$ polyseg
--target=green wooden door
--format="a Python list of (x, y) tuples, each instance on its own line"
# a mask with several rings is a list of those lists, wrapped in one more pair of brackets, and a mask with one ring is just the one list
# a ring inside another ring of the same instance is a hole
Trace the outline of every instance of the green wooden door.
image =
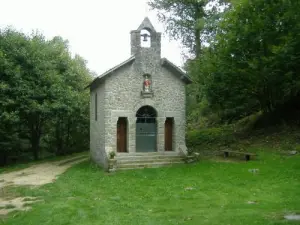
[(155, 152), (156, 150), (157, 136), (156, 127), (156, 123), (136, 123), (136, 151), (139, 152)]

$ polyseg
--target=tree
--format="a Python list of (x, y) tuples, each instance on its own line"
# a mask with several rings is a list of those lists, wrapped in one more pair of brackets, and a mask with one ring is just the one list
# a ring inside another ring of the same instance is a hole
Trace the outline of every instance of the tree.
[(45, 37), (37, 32), (27, 35), (10, 28), (0, 31), (0, 144), (1, 164), (6, 164), (7, 158), (14, 155), (18, 157), (19, 153), (26, 152), (29, 146), (34, 159), (39, 159), (41, 148), (50, 152), (54, 152), (58, 155), (85, 150), (88, 146), (88, 128), (89, 120), (88, 116), (89, 94), (83, 89), (92, 79), (90, 71), (86, 67), (85, 60), (78, 55), (72, 58), (68, 48), (68, 42), (64, 40), (60, 37), (56, 37), (51, 40), (46, 40)]
[(27, 42), (26, 36), (10, 29), (6, 29), (0, 32), (0, 156), (1, 160), (0, 165), (5, 165), (9, 156), (14, 155), (18, 152), (22, 144), (19, 137), (21, 133), (23, 126), (20, 119), (19, 111), (18, 94), (20, 90), (17, 84), (21, 73), (21, 69), (14, 59), (18, 54), (18, 60), (22, 60), (22, 56), (24, 55), (23, 46), (26, 46)]
[(185, 69), (193, 81), (193, 83), (187, 87), (187, 106), (188, 116), (187, 120), (189, 124), (200, 122), (203, 113), (207, 115), (209, 110), (204, 93), (204, 72), (203, 74), (205, 64), (200, 64), (203, 60), (207, 50), (206, 46), (213, 42), (217, 33), (216, 28), (222, 17), (224, 11), (229, 5), (229, 1), (223, 0), (175, 0), (153, 0), (148, 3), (152, 9), (157, 11), (158, 19), (166, 25), (166, 31), (172, 39), (179, 40), (188, 51), (187, 61), (185, 64)]
[(280, 0), (274, 1), (255, 0), (251, 1), (243, 1), (226, 14), (218, 29), (219, 29), (215, 44), (211, 47), (214, 57), (213, 66), (205, 72), (206, 76), (205, 81), (206, 95), (212, 107), (221, 109), (225, 118), (239, 118), (257, 111), (271, 112), (286, 102), (299, 95), (300, 85), (299, 71), (300, 49), (299, 33), (300, 23), (300, 17), (297, 11), (300, 5), (299, 1)]
[[(201, 54), (202, 43), (205, 39), (204, 33), (209, 36), (211, 28), (207, 24), (209, 20), (209, 22), (216, 21), (217, 15), (220, 11), (220, 5), (227, 3), (227, 1), (199, 0), (152, 0), (148, 2), (151, 9), (156, 10), (159, 20), (166, 24), (166, 30), (170, 37), (176, 40), (180, 40), (184, 47), (190, 50), (188, 51), (197, 58), (199, 58)], [(211, 2), (214, 5), (210, 5)]]

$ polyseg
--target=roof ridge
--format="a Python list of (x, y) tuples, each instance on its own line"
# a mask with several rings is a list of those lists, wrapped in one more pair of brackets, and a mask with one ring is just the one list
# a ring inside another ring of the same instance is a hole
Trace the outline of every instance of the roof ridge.
[(89, 85), (84, 88), (86, 88), (90, 87), (95, 81), (100, 79), (106, 76), (119, 68), (134, 60), (135, 59), (135, 55), (132, 55), (131, 57), (117, 65), (108, 70), (95, 78)]
[(134, 59), (135, 59), (135, 55), (132, 55), (131, 57), (124, 61), (109, 69), (103, 73), (99, 76), (96, 78), (100, 78), (104, 76), (105, 76), (111, 72), (117, 69), (127, 63)]

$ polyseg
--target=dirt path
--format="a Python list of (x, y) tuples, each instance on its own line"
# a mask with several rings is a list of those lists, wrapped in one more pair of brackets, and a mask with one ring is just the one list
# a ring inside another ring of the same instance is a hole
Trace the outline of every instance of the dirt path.
[[(87, 160), (89, 156), (78, 156), (59, 161), (43, 163), (32, 166), (25, 169), (20, 170), (6, 173), (0, 174), (0, 190), (6, 187), (11, 185), (16, 186), (28, 185), (33, 186), (38, 186), (53, 182), (55, 181), (57, 176), (65, 172), (67, 169), (76, 164)], [(24, 198), (18, 198), (12, 199), (0, 198), (0, 215), (5, 215), (12, 211), (19, 210), (29, 210), (28, 203), (33, 203), (41, 200), (37, 199), (31, 199), (31, 197), (26, 197)]]

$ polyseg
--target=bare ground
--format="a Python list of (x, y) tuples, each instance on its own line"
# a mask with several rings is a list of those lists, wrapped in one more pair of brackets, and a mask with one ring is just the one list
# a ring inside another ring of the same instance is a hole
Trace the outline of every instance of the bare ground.
[[(9, 186), (33, 186), (37, 187), (45, 184), (54, 182), (57, 176), (65, 172), (67, 169), (76, 164), (87, 160), (88, 156), (73, 157), (63, 160), (38, 164), (29, 167), (21, 170), (0, 174), (0, 190), (3, 190)], [(3, 196), (3, 198), (0, 198), (0, 216), (5, 215), (12, 211), (19, 210), (26, 210), (30, 209), (29, 203), (30, 204), (38, 201), (42, 201), (40, 199), (29, 197), (20, 197), (12, 199), (7, 196)]]

